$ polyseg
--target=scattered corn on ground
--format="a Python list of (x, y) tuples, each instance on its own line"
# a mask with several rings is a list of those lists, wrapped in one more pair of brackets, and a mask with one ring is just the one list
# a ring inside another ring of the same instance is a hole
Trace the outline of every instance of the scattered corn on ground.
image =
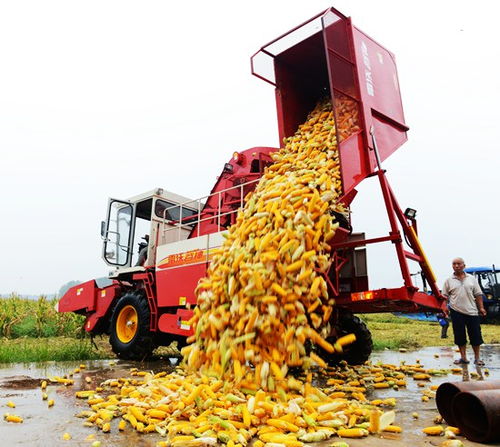
[[(84, 425), (97, 427), (104, 433), (134, 430), (140, 433), (158, 433), (165, 437), (165, 441), (159, 441), (158, 446), (191, 447), (223, 443), (232, 447), (244, 446), (255, 436), (257, 447), (280, 445), (299, 447), (306, 443), (324, 440), (334, 436), (345, 438), (359, 438), (384, 432), (398, 434), (403, 430), (395, 423), (396, 398), (369, 400), (370, 393), (377, 389), (406, 387), (408, 379), (427, 374), (432, 377), (447, 374), (445, 370), (428, 370), (418, 363), (411, 365), (369, 364), (353, 367), (347, 365), (304, 373), (300, 376), (283, 378), (283, 385), (288, 390), (284, 393), (264, 391), (257, 385), (236, 389), (232, 382), (201, 374), (194, 374), (179, 366), (173, 373), (161, 372), (155, 374), (133, 368), (128, 377), (107, 380), (95, 388), (75, 392), (77, 398), (86, 400), (90, 408), (77, 415), (85, 419)], [(423, 433), (453, 438), (459, 434), (455, 427), (425, 428)], [(433, 399), (435, 391), (431, 387), (421, 392)], [(58, 378), (52, 378), (51, 382), (61, 387), (65, 384)], [(90, 387), (86, 381), (83, 386)]]

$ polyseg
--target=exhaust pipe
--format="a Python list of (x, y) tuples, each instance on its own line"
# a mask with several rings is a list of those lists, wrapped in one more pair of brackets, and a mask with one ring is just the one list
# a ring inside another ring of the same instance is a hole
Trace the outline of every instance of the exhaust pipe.
[(460, 430), (468, 440), (481, 443), (488, 443), (500, 440), (500, 389), (488, 389), (484, 390), (471, 391), (458, 393), (454, 398), (452, 404), (452, 412), (455, 419)]
[(436, 403), (438, 411), (448, 424), (449, 425), (457, 427), (458, 423), (455, 418), (452, 407), (453, 400), (455, 396), (462, 392), (489, 390), (500, 389), (500, 380), (494, 380), (492, 381), (458, 382), (446, 382), (440, 385), (436, 392)]

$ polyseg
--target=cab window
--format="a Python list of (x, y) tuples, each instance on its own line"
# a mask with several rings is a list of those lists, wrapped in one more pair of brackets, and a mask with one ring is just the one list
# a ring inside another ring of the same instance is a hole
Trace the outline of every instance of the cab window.
[[(159, 199), (155, 202), (155, 213), (157, 217), (164, 219), (173, 221), (178, 222), (180, 221), (180, 205), (175, 203)], [(197, 211), (186, 207), (182, 207), (182, 224), (193, 226), (197, 220)]]

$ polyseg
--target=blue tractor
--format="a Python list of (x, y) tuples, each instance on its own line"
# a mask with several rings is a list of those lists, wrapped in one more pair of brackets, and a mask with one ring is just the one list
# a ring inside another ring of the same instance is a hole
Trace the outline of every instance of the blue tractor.
[(485, 308), (487, 311), (487, 318), (495, 317), (495, 318), (500, 316), (500, 284), (498, 274), (500, 271), (500, 267), (498, 270), (494, 265), (490, 267), (469, 267), (465, 269), (465, 272), (475, 276), (483, 292), (483, 300)]

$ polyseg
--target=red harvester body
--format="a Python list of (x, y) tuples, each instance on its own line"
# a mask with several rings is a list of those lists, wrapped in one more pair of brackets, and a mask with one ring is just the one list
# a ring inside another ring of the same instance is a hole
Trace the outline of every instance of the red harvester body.
[[(380, 164), (407, 140), (394, 55), (353, 26), (350, 19), (331, 8), (262, 47), (252, 58), (252, 73), (275, 86), (280, 141), (294, 133), (320, 99), (329, 95), (339, 120), (340, 97), (348, 98), (353, 107), (347, 133), (338, 135), (343, 191), (341, 201), (348, 207), (356, 194), (356, 186), (367, 177), (378, 177), (390, 225), (388, 234), (368, 240), (362, 234), (350, 234), (349, 224), (338, 229), (333, 246), (331, 267), (326, 277), (330, 293), (336, 300), (336, 311), (332, 315), (332, 337), (360, 329), (357, 342), (346, 355), (346, 359), (356, 364), (365, 361), (371, 349), (371, 338), (362, 338), (366, 330), (360, 321), (344, 317), (354, 312), (439, 311), (444, 305), (432, 270), (419, 242), (413, 210), (401, 211)], [(103, 257), (108, 264), (116, 267), (108, 284), (100, 287), (94, 280), (73, 287), (59, 301), (59, 311), (72, 311), (87, 315), (85, 329), (93, 334), (109, 332), (112, 349), (122, 358), (139, 358), (148, 355), (155, 346), (176, 340), (181, 343), (194, 332), (189, 322), (196, 300), (194, 290), (199, 279), (205, 275), (213, 250), (222, 244), (222, 234), (233, 223), (246, 195), (254, 188), (266, 167), (273, 162), (269, 154), (278, 148), (258, 147), (235, 154), (225, 166), (209, 196), (198, 200), (190, 200), (159, 190), (125, 201), (110, 199), (107, 219), (102, 230), (104, 241)], [(404, 284), (399, 288), (369, 290), (366, 266), (365, 245), (389, 241), (394, 245)], [(134, 232), (138, 218), (150, 222), (146, 261), (141, 265), (133, 265)], [(432, 294), (419, 290), (412, 282), (408, 260), (417, 262)], [(357, 348), (364, 352), (356, 356)]]

